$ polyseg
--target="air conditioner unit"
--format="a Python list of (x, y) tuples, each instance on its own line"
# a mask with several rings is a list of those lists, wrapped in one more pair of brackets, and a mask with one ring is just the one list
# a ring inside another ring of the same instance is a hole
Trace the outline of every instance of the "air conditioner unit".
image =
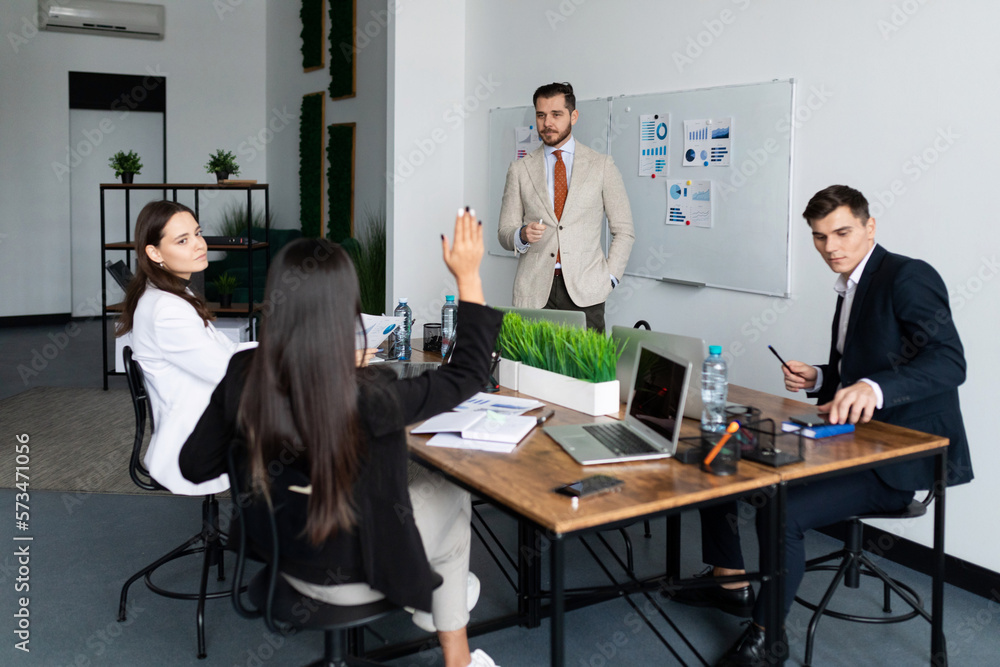
[(120, 36), (136, 38), (161, 40), (164, 36), (165, 14), (164, 6), (158, 5), (102, 0), (39, 0), (39, 25), (43, 30), (66, 32)]

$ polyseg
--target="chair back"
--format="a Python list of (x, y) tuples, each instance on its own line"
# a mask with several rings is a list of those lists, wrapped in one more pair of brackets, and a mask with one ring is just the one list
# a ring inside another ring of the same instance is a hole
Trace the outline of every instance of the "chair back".
[[(263, 617), (269, 631), (286, 634), (291, 629), (342, 630), (367, 624), (400, 608), (386, 599), (363, 605), (343, 606), (324, 603), (299, 593), (281, 574), (282, 539), (290, 539), (287, 531), (279, 531), (279, 523), (303, 524), (303, 517), (289, 517), (288, 512), (303, 513), (307, 503), (291, 502), (288, 496), (297, 494), (287, 491), (288, 484), (308, 485), (309, 481), (304, 474), (287, 466), (277, 477), (274, 484), (283, 488), (272, 492), (271, 503), (246, 488), (246, 471), (237, 463), (234, 448), (230, 447), (228, 453), (228, 468), (238, 530), (238, 553), (232, 591), (233, 604), (238, 614), (246, 618)], [(244, 587), (245, 564), (252, 550), (254, 558), (264, 560), (265, 567)], [(246, 591), (252, 605), (247, 605), (242, 596)]]
[(129, 463), (129, 469), (130, 477), (136, 485), (145, 490), (163, 490), (164, 488), (152, 479), (148, 471), (142, 463), (141, 454), (147, 416), (150, 426), (150, 433), (154, 431), (155, 426), (142, 371), (138, 364), (133, 357), (133, 353), (130, 345), (123, 348), (123, 357), (126, 377), (133, 405), (136, 420), (134, 441)]

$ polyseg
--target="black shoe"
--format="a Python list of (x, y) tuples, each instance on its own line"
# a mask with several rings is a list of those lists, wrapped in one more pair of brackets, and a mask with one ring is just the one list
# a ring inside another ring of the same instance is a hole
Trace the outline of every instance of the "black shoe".
[[(664, 596), (682, 604), (699, 607), (714, 607), (724, 612), (738, 617), (751, 618), (755, 600), (754, 592), (750, 584), (738, 589), (727, 589), (717, 584), (708, 587), (688, 588), (680, 589), (674, 592), (663, 591)], [(704, 572), (695, 576), (696, 578), (711, 577), (711, 567)]]
[(738, 640), (716, 663), (716, 667), (762, 667), (780, 664), (788, 658), (788, 645), (786, 631), (782, 629), (780, 640), (773, 653), (768, 651), (765, 645), (765, 630), (750, 622), (748, 628)]

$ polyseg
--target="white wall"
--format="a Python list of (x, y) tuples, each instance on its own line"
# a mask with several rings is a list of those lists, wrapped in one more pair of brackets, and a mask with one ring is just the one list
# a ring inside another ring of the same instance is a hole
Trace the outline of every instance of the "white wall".
[[(175, 182), (212, 182), (203, 167), (211, 150), (219, 148), (235, 151), (241, 143), (264, 127), (269, 117), (262, 74), (265, 70), (265, 0), (225, 0), (215, 3), (194, 3), (183, 0), (159, 0), (166, 8), (166, 39), (157, 41), (36, 31), (38, 0), (8, 0), (0, 5), (0, 26), (4, 26), (0, 48), (0, 198), (0, 281), (3, 285), (0, 316), (79, 312), (97, 314), (94, 308), (71, 303), (70, 238), (70, 179), (54, 165), (66, 164), (69, 140), (68, 70), (166, 76), (167, 82), (167, 178)], [(243, 177), (267, 181), (266, 161), (239, 159)], [(114, 173), (108, 168), (106, 182), (114, 181)], [(109, 207), (124, 202), (109, 197)]]
[[(812, 247), (807, 227), (798, 215), (814, 192), (836, 182), (859, 187), (875, 205), (878, 241), (893, 251), (925, 259), (938, 269), (951, 291), (954, 316), (966, 348), (969, 372), (961, 393), (977, 480), (948, 492), (948, 553), (1000, 572), (1000, 554), (982, 530), (1000, 524), (994, 489), (1000, 481), (1000, 459), (991, 422), (1000, 354), (994, 342), (1000, 298), (1000, 231), (990, 198), (996, 187), (987, 161), (1000, 150), (1000, 135), (990, 127), (1000, 96), (981, 76), (997, 62), (998, 50), (991, 29), (1000, 19), (1000, 5), (963, 0), (945, 3), (873, 3), (857, 0), (834, 3), (805, 3), (792, 1), (712, 0), (700, 3), (623, 0), (612, 2), (509, 0), (503, 3), (468, 2), (465, 26), (465, 95), (473, 94), (481, 76), (500, 82), (487, 101), (489, 107), (529, 104), (533, 90), (542, 83), (568, 80), (580, 98), (665, 91), (794, 77), (798, 80), (799, 125), (794, 146), (792, 297), (787, 300), (709, 289), (698, 290), (627, 277), (608, 304), (608, 324), (631, 324), (644, 317), (657, 329), (702, 336), (730, 353), (732, 382), (783, 394), (780, 370), (765, 346), (770, 342), (788, 358), (825, 362), (835, 299), (832, 289), (834, 277)], [(483, 207), (488, 198), (488, 117), (472, 113), (466, 124), (465, 197)], [(488, 298), (495, 304), (510, 304), (514, 260), (488, 256), (485, 267)], [(930, 544), (930, 518), (918, 524), (889, 526), (909, 538)], [(414, 97), (409, 103), (430, 114), (443, 100)], [(435, 198), (444, 200), (454, 184), (442, 182)], [(632, 257), (642, 262), (644, 244), (639, 238)], [(913, 160), (926, 153), (925, 170)], [(450, 54), (451, 46), (442, 45), (438, 55)], [(675, 63), (674, 52), (691, 60)], [(499, 211), (484, 211), (495, 221)]]
[(388, 73), (388, 136), (387, 157), (390, 167), (387, 220), (389, 265), (388, 294), (391, 301), (408, 296), (419, 333), (422, 322), (440, 322), (440, 310), (447, 294), (455, 294), (454, 283), (442, 261), (440, 234), (452, 235), (456, 210), (466, 204), (464, 192), (465, 142), (460, 113), (466, 93), (465, 72), (465, 3), (461, 0), (407, 0), (396, 2), (396, 18), (390, 35)]
[[(326, 124), (355, 122), (355, 227), (359, 230), (364, 223), (366, 210), (385, 210), (386, 82), (387, 35), (395, 14), (388, 10), (386, 0), (357, 0), (357, 25), (360, 33), (355, 54), (357, 93), (354, 98), (334, 101), (329, 100), (329, 38), (324, 48), (325, 67), (307, 74), (302, 71), (300, 2), (267, 2), (267, 111), (269, 120), (293, 114), (293, 122), (278, 131), (264, 132), (256, 143), (265, 145), (270, 182), (271, 205), (277, 228), (299, 228), (299, 117), (303, 95), (322, 91), (326, 96)], [(324, 196), (324, 211), (329, 205)], [(334, 57), (339, 57), (339, 46)]]

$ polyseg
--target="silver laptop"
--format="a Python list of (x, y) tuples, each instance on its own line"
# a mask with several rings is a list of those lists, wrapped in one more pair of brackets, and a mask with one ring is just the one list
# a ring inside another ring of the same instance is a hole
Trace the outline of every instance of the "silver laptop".
[(563, 325), (584, 329), (586, 326), (586, 315), (581, 311), (575, 311), (548, 309), (536, 309), (505, 307), (497, 307), (498, 311), (516, 313), (526, 320), (543, 321), (549, 321), (559, 325)]
[(654, 347), (646, 343), (640, 343), (633, 365), (633, 382), (624, 421), (608, 423), (551, 426), (543, 428), (562, 448), (582, 465), (587, 465), (666, 458), (675, 453), (680, 432), (688, 386), (692, 372), (692, 364), (687, 360)]
[(616, 325), (612, 327), (611, 335), (621, 353), (617, 367), (616, 378), (619, 382), (621, 402), (626, 402), (632, 386), (634, 361), (638, 351), (639, 343), (648, 343), (668, 353), (681, 357), (692, 364), (693, 371), (684, 408), (684, 416), (694, 419), (700, 419), (703, 407), (701, 395), (701, 379), (700, 370), (702, 362), (708, 355), (708, 347), (705, 341), (700, 338), (625, 327)]

